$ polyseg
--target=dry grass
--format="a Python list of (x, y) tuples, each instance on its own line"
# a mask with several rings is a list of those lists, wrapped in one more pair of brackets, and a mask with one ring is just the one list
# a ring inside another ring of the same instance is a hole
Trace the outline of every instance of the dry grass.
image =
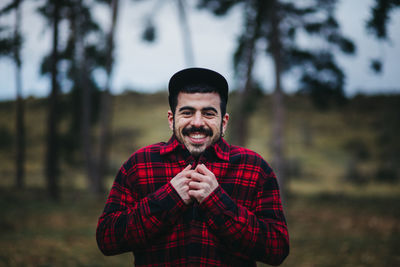
[[(375, 122), (383, 119), (377, 102), (373, 109), (351, 106), (318, 113), (304, 98), (291, 98), (286, 101), (288, 105), (286, 128), (286, 154), (295, 168), (288, 184), (290, 191), (286, 210), (291, 240), (291, 254), (282, 266), (400, 266), (400, 259), (396, 250), (400, 245), (400, 214), (397, 207), (400, 199), (400, 186), (398, 182), (390, 184), (372, 180), (380, 152), (376, 141)], [(27, 137), (26, 190), (16, 191), (12, 188), (14, 181), (14, 151), (13, 136), (14, 118), (13, 103), (0, 103), (0, 129), (5, 137), (0, 144), (0, 208), (2, 212), (0, 219), (0, 266), (131, 266), (133, 259), (131, 253), (113, 257), (104, 257), (97, 248), (94, 235), (97, 219), (104, 206), (105, 196), (99, 200), (89, 195), (86, 190), (87, 182), (83, 168), (78, 165), (69, 165), (63, 159), (61, 170), (62, 200), (59, 204), (48, 200), (44, 189), (45, 181), (43, 173), (45, 118), (44, 100), (30, 99), (27, 103)], [(167, 98), (165, 94), (143, 95), (130, 93), (114, 98), (113, 143), (111, 161), (112, 170), (107, 179), (107, 189), (111, 186), (114, 175), (119, 167), (137, 148), (163, 140), (167, 141), (171, 134), (166, 120)], [(271, 132), (271, 109), (270, 100), (267, 96), (260, 100), (257, 110), (250, 119), (250, 134), (247, 146), (262, 155), (268, 161), (272, 161), (269, 147)], [(364, 141), (370, 154), (369, 158), (358, 166), (362, 172), (367, 174), (367, 183), (355, 184), (344, 180), (350, 156), (344, 145), (351, 139)]]
[[(400, 244), (400, 213), (397, 208), (400, 197), (355, 197), (333, 194), (312, 196), (294, 195), (288, 199), (287, 218), (291, 239), (291, 253), (282, 266), (399, 266), (400, 260), (397, 249)], [(106, 258), (98, 251), (95, 239), (95, 229), (98, 217), (103, 209), (104, 199), (97, 199), (90, 197), (83, 191), (64, 191), (63, 202), (55, 203), (47, 199), (41, 189), (32, 189), (17, 193), (2, 189), (0, 205), (2, 216), (0, 220), (0, 266), (132, 266), (133, 257), (130, 253)]]

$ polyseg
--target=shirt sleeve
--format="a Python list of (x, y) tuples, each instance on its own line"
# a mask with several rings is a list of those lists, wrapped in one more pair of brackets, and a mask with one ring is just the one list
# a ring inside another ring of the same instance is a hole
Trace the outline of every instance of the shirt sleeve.
[(244, 257), (274, 265), (279, 265), (287, 256), (289, 252), (289, 238), (285, 219), (283, 213), (277, 181), (275, 175), (269, 167), (261, 175), (260, 183), (257, 194), (256, 207), (252, 211), (238, 204), (228, 195), (224, 189), (220, 186), (215, 190), (201, 203), (200, 207), (206, 215), (208, 225), (213, 229), (215, 234), (220, 237), (221, 242), (224, 242), (228, 248)]
[(176, 219), (187, 207), (169, 182), (153, 193), (141, 199), (138, 196), (129, 186), (129, 179), (133, 174), (128, 175), (123, 165), (117, 175), (107, 200), (103, 214), (99, 217), (96, 233), (97, 242), (100, 249), (105, 255), (113, 255), (131, 251), (146, 244), (161, 231), (170, 226), (174, 225)]

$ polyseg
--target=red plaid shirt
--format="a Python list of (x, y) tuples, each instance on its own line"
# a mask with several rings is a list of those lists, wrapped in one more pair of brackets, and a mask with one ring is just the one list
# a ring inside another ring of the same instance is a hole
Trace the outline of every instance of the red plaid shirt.
[[(166, 143), (159, 143), (141, 149), (133, 154), (121, 167), (110, 192), (104, 211), (99, 220), (97, 228), (97, 240), (100, 250), (106, 255), (113, 255), (130, 251), (134, 252), (135, 266), (256, 266), (255, 261), (261, 261), (275, 265), (281, 263), (289, 253), (289, 239), (276, 178), (271, 168), (259, 155), (249, 150), (228, 144), (222, 139), (208, 148), (197, 161), (182, 144), (173, 137)], [(202, 162), (215, 174), (220, 186), (200, 204), (185, 205), (169, 181), (189, 164), (195, 165)]]

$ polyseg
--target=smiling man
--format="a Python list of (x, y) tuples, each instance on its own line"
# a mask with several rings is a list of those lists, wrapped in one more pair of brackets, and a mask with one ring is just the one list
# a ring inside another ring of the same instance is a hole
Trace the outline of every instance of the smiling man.
[(220, 98), (218, 94), (214, 92), (204, 93), (185, 93), (181, 92), (178, 96), (177, 102), (178, 104), (174, 111), (176, 112), (168, 111), (168, 118), (171, 130), (173, 130), (175, 136), (180, 142), (184, 144), (191, 154), (198, 157), (208, 147), (220, 139), (222, 132), (225, 132), (226, 126), (229, 118), (228, 114), (221, 115), (220, 104)]
[(168, 121), (173, 134), (167, 143), (161, 142), (138, 150), (123, 164), (114, 182), (103, 213), (99, 219), (96, 236), (100, 250), (106, 255), (113, 255), (129, 251), (134, 253), (135, 266), (256, 266), (256, 261), (260, 261), (273, 265), (279, 265), (289, 253), (289, 239), (276, 178), (270, 166), (256, 153), (247, 149), (228, 144), (223, 138), (229, 119), (226, 109), (228, 98), (228, 84), (223, 76), (211, 70), (200, 68), (191, 68), (176, 72), (169, 81), (169, 102)]

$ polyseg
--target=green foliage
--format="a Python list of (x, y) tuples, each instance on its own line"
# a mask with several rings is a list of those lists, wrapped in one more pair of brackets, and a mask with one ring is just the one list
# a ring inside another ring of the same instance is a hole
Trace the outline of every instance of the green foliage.
[[(371, 7), (371, 11), (370, 16), (366, 23), (366, 28), (370, 34), (374, 36), (379, 40), (384, 41), (390, 39), (390, 37), (387, 31), (388, 26), (393, 12), (400, 7), (400, 0), (375, 0), (375, 4)], [(374, 72), (378, 74), (382, 72), (383, 64), (382, 60), (378, 59), (372, 59), (370, 63), (370, 67)]]
[(11, 2), (0, 9), (0, 16), (2, 15), (9, 14), (7, 13), (14, 11), (17, 7), (18, 9), (18, 7), (22, 1), (23, 0), (15, 0), (11, 1)]
[(375, 0), (375, 5), (371, 9), (371, 15), (369, 19), (366, 24), (367, 29), (376, 37), (379, 39), (388, 39), (387, 26), (390, 20), (390, 14), (396, 9), (400, 7), (400, 0)]
[(242, 4), (243, 1), (239, 0), (202, 0), (198, 1), (198, 8), (206, 8), (211, 10), (216, 16), (226, 15), (229, 10), (237, 4)]
[[(23, 42), (23, 38), (20, 32), (15, 32), (9, 25), (5, 26), (0, 24), (0, 56), (7, 56), (12, 58), (20, 65), (20, 60), (18, 51), (20, 51)], [(16, 0), (5, 6), (4, 8), (0, 9), (0, 17), (6, 15), (20, 7), (21, 0)]]
[(300, 82), (300, 92), (310, 95), (316, 107), (320, 109), (326, 109), (335, 103), (337, 104), (341, 104), (345, 103), (344, 91), (343, 88), (345, 76), (341, 69), (336, 64), (331, 54), (323, 52), (322, 53), (313, 55), (309, 54), (308, 61), (304, 60), (303, 63), (305, 67)]
[(383, 66), (381, 65), (383, 65), (381, 60), (377, 59), (372, 59), (370, 63), (370, 68), (376, 73), (381, 73), (382, 71)]
[(14, 43), (13, 39), (7, 38), (4, 38), (0, 39), (0, 56), (8, 56), (12, 53), (13, 49), (13, 45)]
[[(344, 100), (344, 93), (345, 75), (335, 60), (335, 50), (348, 54), (353, 54), (356, 49), (354, 43), (340, 32), (339, 24), (334, 16), (334, 11), (337, 1), (333, 0), (307, 1), (299, 3), (294, 1), (265, 1), (261, 0), (249, 1), (233, 1), (199, 0), (199, 7), (208, 9), (217, 15), (224, 15), (235, 6), (241, 4), (244, 16), (243, 30), (239, 38), (233, 61), (237, 75), (242, 79), (247, 68), (242, 66), (249, 64), (249, 44), (261, 42), (266, 44), (265, 52), (275, 60), (279, 56), (280, 64), (285, 72), (295, 69), (299, 73), (300, 85), (298, 89), (303, 93), (309, 94), (318, 108), (326, 108), (335, 103), (343, 104)], [(305, 36), (315, 43), (326, 44), (319, 47), (305, 47), (298, 44), (298, 39)], [(279, 46), (279, 55), (273, 55), (274, 42)], [(278, 33), (274, 32), (273, 22), (278, 24), (277, 29)], [(276, 15), (278, 21), (274, 22), (272, 14)]]
[(157, 34), (156, 33), (156, 28), (153, 22), (151, 21), (150, 21), (145, 25), (145, 29), (143, 30), (142, 37), (143, 40), (148, 42), (150, 43), (155, 41), (156, 39)]

